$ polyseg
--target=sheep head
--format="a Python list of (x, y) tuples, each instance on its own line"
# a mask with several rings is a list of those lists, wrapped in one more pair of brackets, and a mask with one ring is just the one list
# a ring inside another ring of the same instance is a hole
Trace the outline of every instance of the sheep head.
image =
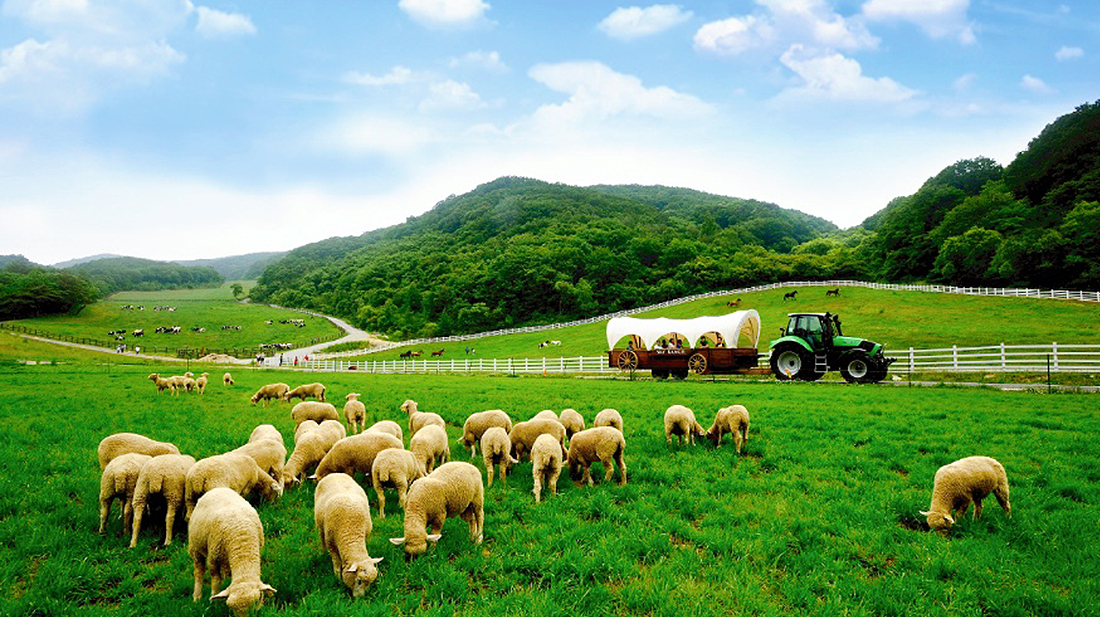
[(259, 581), (245, 581), (243, 582), (234, 582), (225, 589), (211, 597), (211, 601), (218, 600), (224, 600), (237, 617), (245, 617), (250, 609), (261, 607), (265, 598), (277, 593), (275, 588)]
[(341, 576), (343, 583), (351, 590), (353, 597), (358, 598), (363, 597), (367, 589), (376, 579), (378, 575), (378, 571), (376, 565), (384, 559), (380, 557), (378, 558), (369, 558), (363, 562), (353, 563), (344, 569)]
[(934, 530), (941, 530), (945, 531), (951, 528), (956, 521), (950, 514), (946, 513), (931, 511), (921, 511), (920, 514), (925, 517), (929, 527)]

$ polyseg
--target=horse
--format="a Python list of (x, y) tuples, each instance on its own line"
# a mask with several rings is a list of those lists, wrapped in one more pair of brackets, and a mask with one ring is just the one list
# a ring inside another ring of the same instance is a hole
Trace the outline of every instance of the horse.
[(432, 357), (440, 357), (444, 354), (445, 350), (445, 348), (437, 351), (432, 351), (431, 354)]
[(798, 292), (797, 290), (793, 291), (785, 294), (783, 298), (784, 301), (791, 300), (795, 300)]
[(399, 355), (401, 359), (411, 358), (413, 354), (412, 350), (408, 350), (408, 351), (403, 352)]
[(727, 306), (730, 307), (739, 307), (741, 303), (741, 298), (736, 298), (738, 299), (734, 300), (727, 301)]
[(841, 288), (835, 288), (837, 289), (830, 290), (826, 290), (826, 297), (831, 296), (835, 296), (839, 297), (840, 289)]

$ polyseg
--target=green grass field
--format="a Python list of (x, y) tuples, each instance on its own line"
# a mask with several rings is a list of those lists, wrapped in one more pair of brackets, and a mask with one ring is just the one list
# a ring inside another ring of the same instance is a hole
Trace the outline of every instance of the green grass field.
[[(0, 369), (0, 442), (5, 453), (0, 481), (0, 615), (226, 615), (226, 607), (190, 602), (192, 574), (183, 533), (171, 547), (158, 546), (159, 530), (147, 529), (136, 549), (126, 549), (116, 506), (106, 536), (98, 536), (96, 443), (111, 432), (133, 431), (172, 442), (199, 458), (242, 445), (255, 425), (270, 421), (292, 442), (288, 404), (252, 408), (247, 399), (256, 388), (270, 381), (325, 382), (333, 402), (352, 390), (363, 393), (370, 420), (402, 418), (397, 406), (407, 397), (448, 420), (454, 460), (468, 460), (458, 443), (462, 421), (470, 412), (502, 407), (517, 421), (544, 409), (577, 408), (589, 422), (604, 407), (616, 407), (624, 416), (630, 482), (577, 488), (563, 474), (557, 495), (533, 504), (529, 462), (513, 467), (507, 488), (497, 483), (486, 494), (485, 544), (471, 546), (462, 520), (448, 520), (438, 547), (410, 563), (386, 539), (403, 534), (396, 499), (387, 499), (388, 517), (375, 520), (368, 552), (383, 557), (378, 580), (365, 598), (354, 602), (335, 578), (312, 525), (312, 485), (291, 489), (280, 502), (256, 504), (268, 538), (263, 554), (263, 579), (279, 590), (258, 615), (944, 615), (1094, 615), (1100, 613), (1100, 531), (1095, 510), (1100, 501), (1100, 414), (1095, 395), (1011, 394), (979, 389), (862, 387), (793, 383), (636, 382), (598, 379), (322, 374), (235, 370), (236, 386), (228, 389), (215, 379), (204, 396), (156, 394), (145, 367), (112, 369), (62, 365)], [(983, 520), (963, 519), (947, 536), (924, 532), (917, 511), (928, 507), (934, 471), (946, 462), (974, 454), (994, 456), (1009, 470), (1013, 516), (1009, 519), (990, 497)], [(735, 458), (731, 445), (668, 446), (663, 438), (661, 417), (671, 403), (687, 404), (707, 426), (719, 406), (741, 402), (753, 416), (745, 455)]]

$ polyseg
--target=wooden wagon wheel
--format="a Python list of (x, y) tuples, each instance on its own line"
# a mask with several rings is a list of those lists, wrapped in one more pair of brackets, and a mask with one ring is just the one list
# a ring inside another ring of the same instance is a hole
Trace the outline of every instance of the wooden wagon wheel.
[(697, 374), (701, 374), (705, 372), (707, 368), (707, 361), (706, 357), (699, 353), (696, 353), (688, 358), (688, 368), (693, 372)]
[(617, 365), (620, 369), (628, 371), (633, 371), (637, 369), (639, 362), (637, 354), (631, 350), (627, 350), (619, 353), (617, 360)]

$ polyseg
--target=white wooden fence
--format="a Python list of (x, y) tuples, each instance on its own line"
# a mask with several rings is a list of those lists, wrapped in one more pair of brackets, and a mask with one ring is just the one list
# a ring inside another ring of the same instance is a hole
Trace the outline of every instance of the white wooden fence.
[[(897, 360), (890, 368), (890, 373), (953, 372), (1100, 372), (1100, 345), (1066, 345), (1052, 343), (1048, 345), (1001, 345), (976, 347), (957, 347), (934, 349), (909, 349), (890, 352)], [(467, 373), (522, 374), (618, 373), (621, 369), (609, 367), (607, 356), (579, 356), (554, 358), (530, 358), (426, 360), (392, 360), (378, 361), (366, 360), (312, 359), (301, 365), (306, 369), (324, 371), (357, 371), (373, 373)], [(767, 366), (767, 355), (761, 357), (761, 366)]]
[(667, 301), (656, 304), (569, 322), (528, 327), (504, 329), (465, 335), (414, 339), (390, 343), (369, 348), (329, 354), (319, 353), (314, 355), (320, 359), (345, 358), (379, 352), (398, 347), (413, 345), (429, 346), (436, 343), (469, 341), (489, 337), (520, 333), (540, 332), (606, 321), (614, 317), (631, 315), (678, 305), (702, 299), (795, 287), (859, 287), (871, 289), (1004, 297), (1068, 300), (1091, 302), (1100, 302), (1100, 292), (1090, 291), (1048, 290), (977, 287), (959, 287), (943, 285), (902, 285), (849, 280), (832, 280), (828, 281), (804, 281), (780, 282), (745, 288), (703, 293)]

